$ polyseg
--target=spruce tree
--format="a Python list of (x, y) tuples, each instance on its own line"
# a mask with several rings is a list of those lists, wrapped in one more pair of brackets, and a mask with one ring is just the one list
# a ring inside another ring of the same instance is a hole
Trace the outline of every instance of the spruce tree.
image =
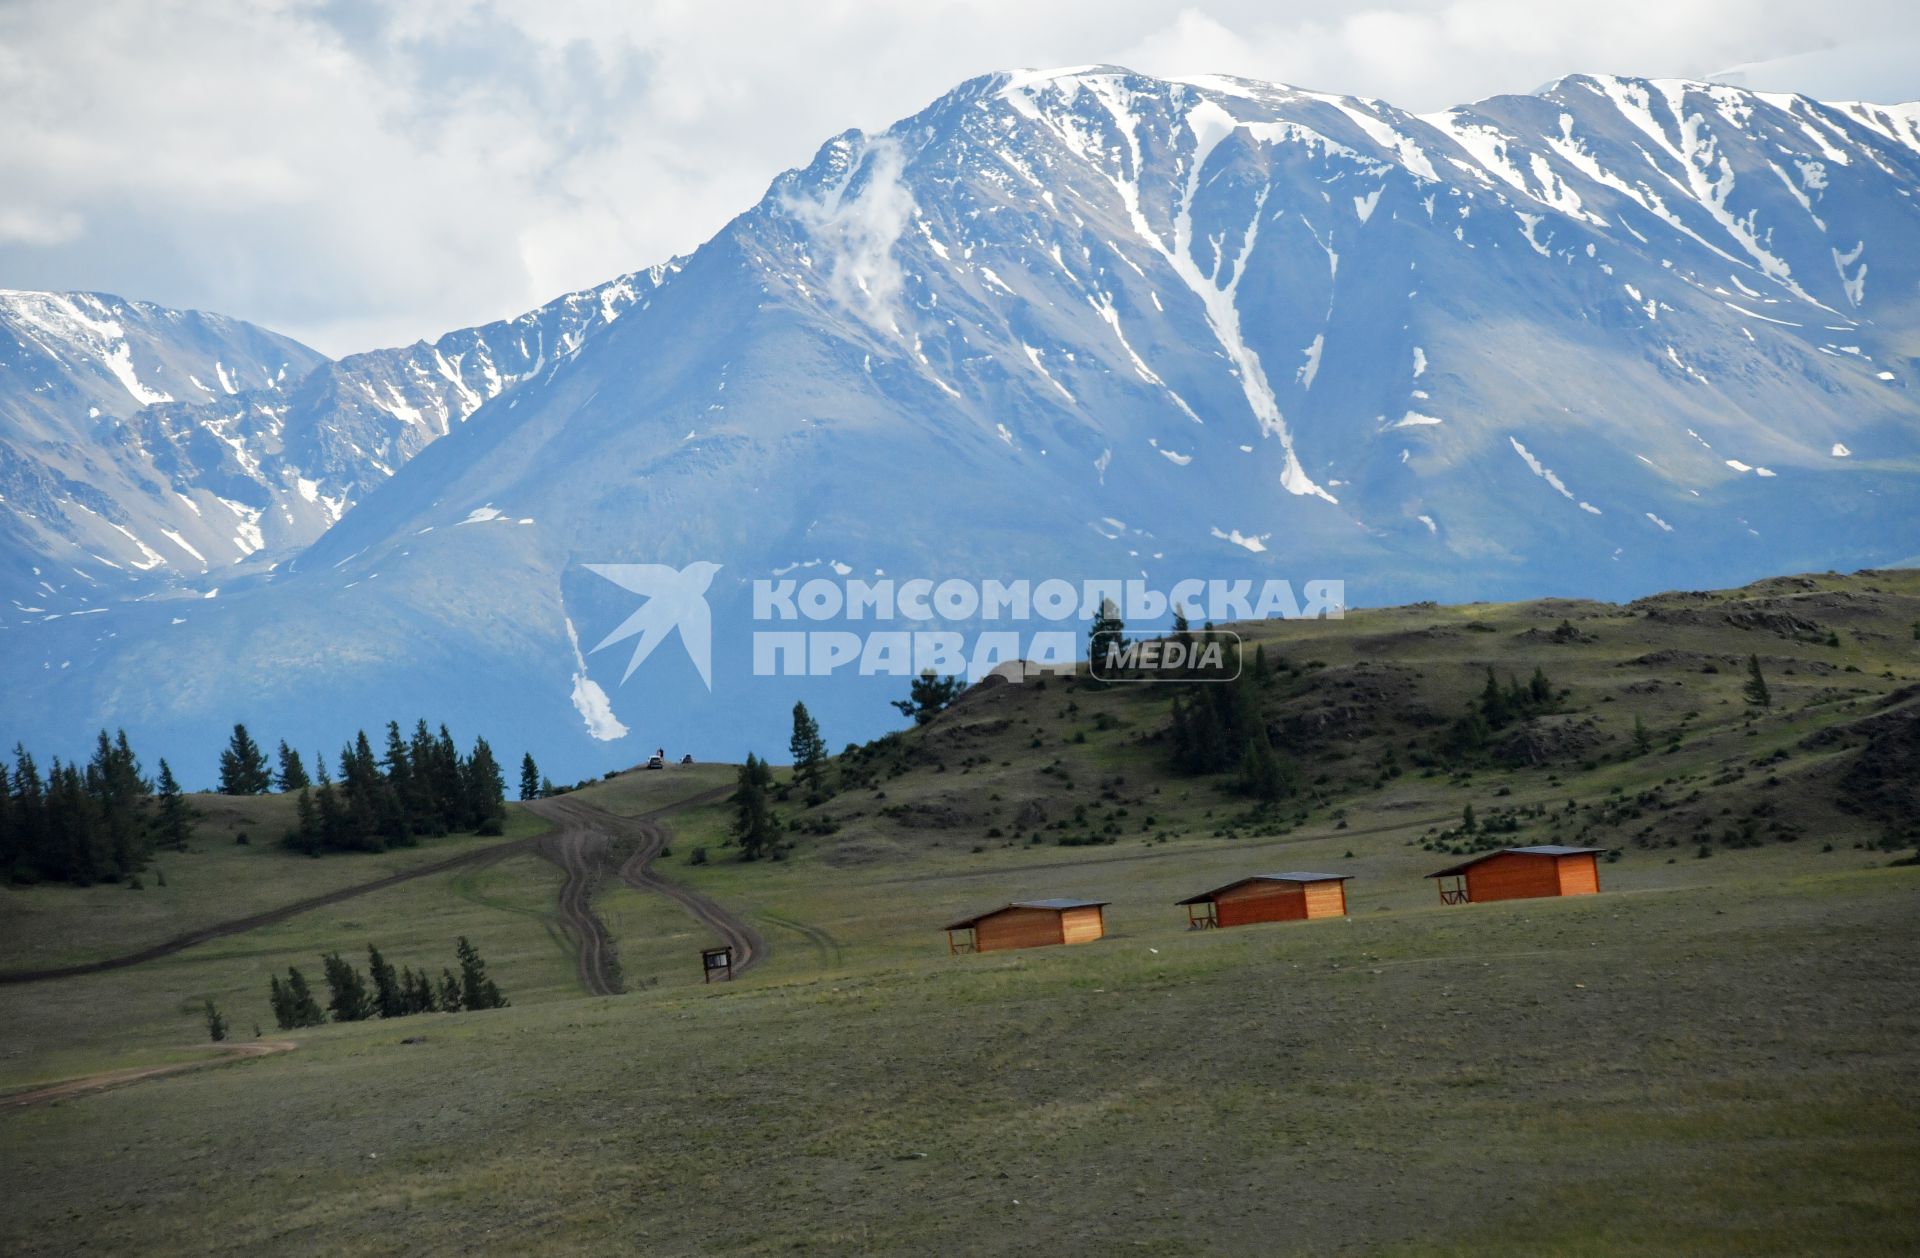
[(179, 784), (166, 760), (162, 758), (159, 762), (158, 788), (158, 828), (160, 838), (175, 850), (184, 851), (190, 835), (194, 811), (187, 802)]
[(220, 793), (228, 795), (246, 795), (267, 793), (272, 781), (265, 755), (254, 741), (243, 724), (236, 724), (228, 746), (220, 755)]
[(541, 776), (535, 761), (530, 752), (523, 754), (519, 791), (519, 800), (526, 801), (541, 798)]
[(463, 1006), (463, 989), (460, 982), (449, 969), (443, 968), (443, 974), (439, 983), (438, 1002), (441, 1010), (447, 1012), (459, 1012)]
[(775, 854), (777, 834), (768, 803), (768, 790), (772, 782), (772, 774), (767, 764), (751, 752), (738, 772), (736, 790), (729, 799), (736, 813), (731, 833), (740, 846), (743, 860), (752, 861), (762, 856)]
[(821, 771), (828, 752), (817, 722), (811, 716), (803, 702), (796, 702), (792, 712), (792, 732), (789, 745), (796, 783), (805, 787), (810, 796), (817, 794), (820, 786)]
[(1497, 730), (1507, 725), (1511, 715), (1511, 707), (1509, 699), (1496, 680), (1493, 668), (1490, 664), (1486, 669), (1486, 680), (1480, 700), (1480, 711), (1488, 727)]
[(476, 738), (474, 750), (464, 765), (463, 777), (471, 826), (477, 834), (498, 836), (504, 832), (505, 816), (505, 790), (504, 777), (485, 738)]
[(292, 1019), (292, 1012), (288, 994), (277, 975), (270, 977), (270, 1005), (278, 1028), (282, 1030), (292, 1029), (295, 1024)]
[(288, 846), (305, 854), (317, 856), (323, 848), (324, 838), (319, 814), (310, 787), (301, 787), (297, 798), (296, 813), (296, 828), (288, 837)]
[(289, 967), (287, 983), (285, 988), (291, 1025), (296, 1028), (322, 1025), (325, 1020), (325, 1014), (314, 997), (304, 977), (297, 968)]
[(310, 785), (310, 779), (299, 754), (283, 740), (278, 745), (279, 771), (277, 785), (279, 792), (286, 793), (301, 790)]
[(210, 997), (203, 1002), (203, 1017), (210, 1038), (214, 1043), (226, 1040), (228, 1028), (226, 1020)]
[(404, 992), (400, 984), (398, 972), (383, 957), (377, 947), (369, 944), (369, 976), (373, 985), (373, 1010), (382, 1019), (402, 1017), (408, 1012)]
[(328, 1006), (335, 1022), (351, 1022), (365, 1020), (375, 1011), (373, 1001), (367, 990), (365, 978), (336, 952), (323, 956), (323, 964), (330, 995)]
[(1748, 678), (1743, 689), (1746, 700), (1750, 705), (1765, 707), (1771, 706), (1771, 694), (1756, 654), (1752, 654), (1749, 661)]
[(1118, 663), (1114, 653), (1125, 647), (1124, 624), (1117, 607), (1111, 599), (1103, 598), (1089, 631), (1088, 659), (1091, 673), (1097, 677), (1110, 677), (1118, 672)]
[(458, 941), (456, 950), (460, 966), (461, 1005), (468, 1010), (478, 1010), (505, 1007), (506, 1003), (497, 986), (487, 975), (485, 965), (477, 950), (463, 935)]

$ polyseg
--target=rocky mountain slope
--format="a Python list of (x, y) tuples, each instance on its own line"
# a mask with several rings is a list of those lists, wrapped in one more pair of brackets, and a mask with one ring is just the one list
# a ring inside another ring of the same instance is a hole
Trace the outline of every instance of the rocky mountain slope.
[(329, 361), (306, 347), (239, 321), (95, 294), (7, 293), (0, 295), (0, 447), (8, 481), (0, 522), (0, 621), (94, 608), (186, 587), (200, 592), (277, 563), (311, 542), (415, 454), (495, 397), (553, 367), (658, 285), (671, 268), (661, 266), (571, 294), (523, 315), (414, 344)]
[[(753, 677), (750, 582), (778, 574), (1110, 578), (1340, 578), (1354, 603), (1550, 594), (1626, 596), (1799, 569), (1896, 563), (1919, 554), (1920, 332), (1920, 106), (1833, 105), (1712, 85), (1588, 76), (1422, 118), (1385, 104), (1235, 79), (1167, 81), (1094, 67), (973, 79), (884, 133), (837, 136), (695, 254), (653, 300), (423, 451), (272, 580), (187, 614), (137, 608), (108, 626), (31, 626), (10, 669), (69, 724), (124, 720), (183, 738), (251, 713), (331, 731), (387, 711), (432, 710), (479, 729), (509, 725), (582, 767), (667, 743), (728, 756), (777, 743), (796, 694), (827, 716), (834, 741), (878, 727), (898, 679)], [(640, 601), (587, 565), (714, 563), (712, 688), (671, 641), (626, 680), (627, 650), (592, 651)]]

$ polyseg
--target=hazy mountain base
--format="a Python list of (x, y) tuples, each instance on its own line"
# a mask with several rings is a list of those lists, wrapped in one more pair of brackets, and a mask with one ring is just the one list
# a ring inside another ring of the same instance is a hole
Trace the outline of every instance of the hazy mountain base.
[[(534, 870), (484, 889), (428, 881), (140, 970), (0, 994), (11, 1035), (55, 1032), (105, 1063), (115, 1043), (166, 1045), (160, 1014), (191, 1030), (194, 993), (219, 991), (243, 1026), (266, 974), (341, 935), (407, 942), (458, 928), (503, 943), (494, 968), (526, 1003), (498, 1013), (319, 1028), (291, 1055), (6, 1116), (0, 1134), (19, 1189), (0, 1210), (0, 1235), (22, 1252), (66, 1250), (83, 1241), (181, 1253), (287, 1245), (367, 1252), (450, 1242), (562, 1253), (618, 1246), (745, 1253), (792, 1245), (1023, 1252), (1038, 1232), (1165, 1253), (1363, 1246), (1401, 1252), (1899, 1253), (1916, 1245), (1914, 1059), (1917, 869), (1888, 867), (1879, 819), (1847, 811), (1836, 784), (1885, 747), (1881, 726), (1911, 727), (1920, 573), (1773, 580), (1742, 591), (1667, 596), (1623, 609), (1593, 602), (1409, 608), (1256, 633), (1281, 670), (1265, 708), (1311, 789), (1273, 819), (1250, 818), (1231, 781), (1168, 772), (1161, 690), (1080, 682), (978, 688), (944, 716), (834, 766), (846, 789), (816, 809), (793, 797), (776, 807), (801, 823), (785, 861), (729, 861), (723, 805), (679, 816), (668, 872), (753, 915), (774, 945), (765, 967), (733, 987), (695, 988), (698, 939), (676, 913), (615, 919), (634, 996), (570, 1000), (563, 955), (538, 950)], [(1454, 857), (1427, 849), (1467, 804), (1523, 818), (1514, 843), (1574, 837), (1622, 846), (1594, 899), (1440, 907), (1423, 875)], [(1537, 665), (1568, 693), (1549, 725), (1589, 732), (1500, 748), (1430, 777), (1412, 760), (1481, 689), (1487, 664), (1525, 679)], [(1193, 933), (1174, 899), (1270, 867), (1349, 872), (1350, 920)], [(1073, 893), (1109, 898), (1110, 939), (1077, 949), (951, 958), (938, 926), (1010, 898)], [(625, 773), (578, 798), (643, 813), (713, 780), (675, 769)], [(281, 861), (333, 876), (364, 859), (260, 854), (221, 867), (254, 879)], [(1743, 701), (1741, 664), (1759, 654), (1774, 703), (1758, 713)], [(1633, 752), (1636, 716), (1660, 746)], [(1275, 1182), (1300, 1202), (1275, 1216)], [(1766, 806), (1752, 847), (1740, 824)], [(198, 880), (184, 856), (169, 883)]]

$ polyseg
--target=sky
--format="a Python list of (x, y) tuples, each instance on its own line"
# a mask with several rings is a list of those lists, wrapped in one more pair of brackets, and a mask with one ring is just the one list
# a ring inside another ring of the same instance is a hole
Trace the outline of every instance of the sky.
[(1747, 86), (1885, 103), (1920, 98), (1920, 9), (1907, 0), (1781, 4), (1767, 0), (1610, 0), (1605, 6), (1538, 0), (1205, 0), (1199, 3), (1059, 0), (586, 0), (532, 4), (486, 0), (0, 0), (0, 288), (92, 290), (249, 318), (335, 355), (418, 339), (527, 310), (558, 295), (692, 250), (762, 195), (772, 178), (848, 127), (879, 130), (971, 76), (999, 69), (1109, 62), (1154, 74), (1228, 73), (1371, 97), (1422, 112), (1536, 86), (1576, 71), (1701, 78), (1721, 73)]

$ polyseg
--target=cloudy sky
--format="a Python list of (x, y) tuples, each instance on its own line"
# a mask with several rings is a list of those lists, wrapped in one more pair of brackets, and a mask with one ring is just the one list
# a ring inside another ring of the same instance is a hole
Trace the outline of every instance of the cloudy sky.
[(99, 290), (251, 318), (338, 355), (520, 312), (555, 295), (692, 249), (760, 195), (776, 171), (805, 162), (823, 139), (850, 126), (881, 128), (971, 75), (999, 68), (1114, 62), (1152, 73), (1225, 72), (1386, 99), (1429, 111), (1583, 70), (1696, 78), (1732, 69), (1751, 86), (1884, 101), (1920, 98), (1920, 24), (1910, 0), (1776, 4), (1770, 0), (1614, 0), (1602, 5), (1535, 0), (1198, 0), (1181, 4), (1134, 0), (592, 0), (534, 5), (498, 0), (53, 0), (0, 1), (0, 287)]

